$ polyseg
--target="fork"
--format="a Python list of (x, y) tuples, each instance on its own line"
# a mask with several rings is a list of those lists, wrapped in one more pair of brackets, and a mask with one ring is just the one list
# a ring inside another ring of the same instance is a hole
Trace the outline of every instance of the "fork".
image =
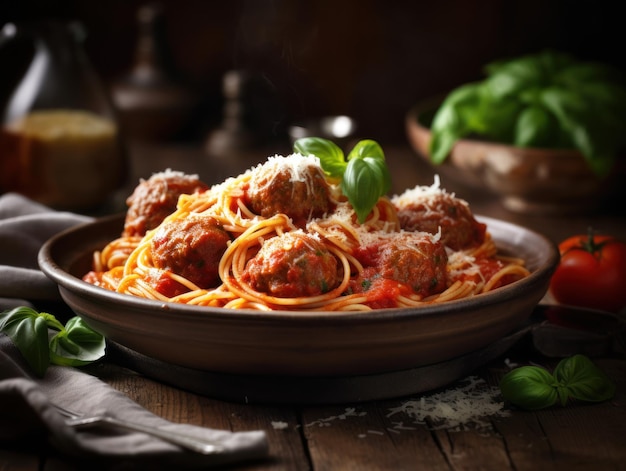
[(53, 404), (54, 408), (65, 417), (65, 424), (70, 427), (77, 428), (82, 428), (100, 425), (106, 427), (130, 430), (144, 433), (195, 452), (206, 455), (219, 453), (224, 450), (223, 446), (181, 433), (169, 431), (109, 416), (104, 414), (92, 415), (83, 415), (60, 406), (57, 404)]

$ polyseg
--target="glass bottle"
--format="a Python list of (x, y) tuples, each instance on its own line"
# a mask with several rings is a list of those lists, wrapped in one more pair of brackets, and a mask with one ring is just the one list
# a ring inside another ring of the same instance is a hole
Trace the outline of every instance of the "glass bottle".
[(10, 47), (12, 43), (23, 42), (29, 43), (32, 56), (19, 82), (8, 98), (3, 112), (0, 133), (0, 192), (17, 192), (53, 208), (88, 211), (101, 206), (126, 179), (126, 157), (113, 106), (102, 83), (94, 70), (83, 49), (85, 31), (79, 22), (46, 21), (5, 25), (0, 32), (0, 49)]

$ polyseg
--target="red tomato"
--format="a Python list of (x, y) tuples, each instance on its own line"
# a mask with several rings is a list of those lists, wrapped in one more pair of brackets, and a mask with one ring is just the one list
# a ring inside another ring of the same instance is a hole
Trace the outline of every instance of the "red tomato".
[(626, 307), (626, 243), (607, 235), (577, 235), (564, 240), (559, 246), (561, 260), (551, 280), (550, 291), (556, 300), (561, 303), (616, 312)]

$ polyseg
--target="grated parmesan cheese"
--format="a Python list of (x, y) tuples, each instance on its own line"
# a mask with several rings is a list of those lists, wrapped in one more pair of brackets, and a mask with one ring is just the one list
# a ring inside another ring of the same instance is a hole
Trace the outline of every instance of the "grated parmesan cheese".
[[(316, 167), (323, 172), (319, 158), (313, 155), (305, 156), (298, 153), (294, 153), (287, 156), (282, 156), (277, 154), (273, 156), (269, 156), (265, 162), (249, 170), (251, 173), (254, 182), (258, 182), (265, 181), (265, 185), (269, 185), (276, 174), (283, 171), (289, 174), (291, 182), (302, 182), (306, 184), (308, 195), (313, 193), (310, 168), (312, 166)], [(255, 185), (252, 181), (250, 185)], [(260, 190), (262, 187), (256, 187)]]
[(426, 201), (430, 200), (434, 201), (438, 201), (442, 195), (448, 195), (454, 197), (454, 194), (447, 193), (440, 185), (440, 177), (435, 173), (433, 184), (429, 186), (422, 186), (418, 185), (411, 189), (407, 189), (401, 195), (394, 195), (391, 199), (393, 204), (399, 207), (405, 206), (409, 204), (413, 204), (417, 201)]
[(399, 209), (417, 204), (422, 204), (425, 211), (425, 216), (428, 216), (430, 212), (435, 212), (440, 211), (440, 205), (445, 201), (449, 201), (453, 200), (469, 208), (468, 202), (462, 199), (456, 197), (454, 193), (447, 192), (445, 189), (441, 188), (439, 176), (436, 174), (432, 185), (428, 186), (417, 186), (411, 189), (407, 189), (403, 194), (395, 195), (391, 198), (392, 203)]
[(345, 420), (349, 417), (361, 417), (366, 415), (366, 412), (359, 412), (353, 407), (348, 407), (344, 409), (344, 413), (329, 417), (321, 419), (316, 420), (312, 422), (305, 424), (306, 427), (316, 426), (321, 427), (326, 427), (331, 426), (332, 422), (339, 420)]
[(475, 257), (462, 251), (455, 251), (445, 248), (448, 256), (448, 267), (459, 267), (455, 269), (450, 269), (449, 274), (453, 279), (464, 274), (467, 275), (474, 275), (478, 274), (482, 279), (483, 277), (480, 268), (476, 263)]
[(437, 243), (441, 237), (441, 228), (435, 235), (428, 232), (412, 231), (406, 232), (408, 231), (401, 230), (397, 232), (390, 232), (386, 233), (380, 232), (369, 232), (365, 229), (361, 228), (357, 228), (357, 233), (359, 236), (360, 244), (366, 246), (387, 241), (394, 241), (401, 244), (407, 248), (417, 250), (417, 248), (414, 244), (417, 239), (425, 239), (433, 243)]
[(272, 421), (271, 424), (274, 430), (283, 430), (288, 428), (288, 423), (283, 421)]
[[(472, 430), (488, 430), (492, 428), (490, 417), (507, 417), (510, 413), (504, 409), (504, 404), (501, 398), (499, 388), (490, 386), (483, 380), (474, 376), (470, 376), (461, 381), (456, 388), (429, 395), (422, 396), (420, 399), (407, 401), (395, 408), (390, 409), (387, 417), (405, 414), (412, 418), (415, 424), (425, 425), (432, 430), (447, 430), (451, 431)], [(398, 423), (403, 427), (403, 423)]]
[[(199, 180), (199, 174), (187, 174), (181, 171), (175, 171), (168, 167), (167, 169), (159, 172), (153, 173), (148, 180), (150, 181), (165, 180), (165, 181), (169, 178), (176, 177), (180, 178), (184, 180), (192, 181)], [(140, 180), (142, 182), (147, 181), (141, 177)]]

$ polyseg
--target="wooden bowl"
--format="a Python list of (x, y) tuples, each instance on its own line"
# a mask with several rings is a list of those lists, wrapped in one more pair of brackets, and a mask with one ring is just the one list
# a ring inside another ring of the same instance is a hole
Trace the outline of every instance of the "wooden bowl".
[(432, 164), (429, 155), (431, 132), (428, 126), (437, 108), (434, 102), (415, 105), (406, 116), (406, 132), (410, 144), (419, 155), (433, 165), (436, 172), (462, 183), (491, 192), (501, 199), (502, 205), (512, 211), (521, 213), (568, 214), (595, 211), (605, 203), (620, 199), (618, 181), (626, 174), (624, 160), (620, 160), (620, 166), (607, 177), (601, 178), (594, 174), (588, 166), (582, 154), (576, 150), (566, 149), (524, 148), (476, 139), (460, 139), (454, 146), (445, 162), (439, 165)]

